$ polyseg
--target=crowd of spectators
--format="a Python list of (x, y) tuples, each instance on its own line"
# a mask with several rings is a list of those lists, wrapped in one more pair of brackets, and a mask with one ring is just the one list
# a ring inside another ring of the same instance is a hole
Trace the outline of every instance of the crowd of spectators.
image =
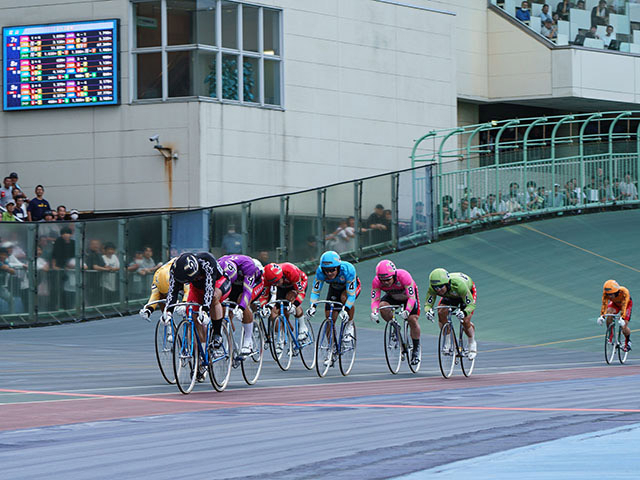
[(592, 203), (609, 203), (633, 200), (638, 200), (638, 189), (629, 171), (621, 178), (614, 178), (611, 183), (603, 168), (597, 168), (590, 177), (586, 178), (587, 184), (581, 189), (576, 178), (569, 179), (562, 185), (555, 183), (552, 188), (547, 188), (543, 185), (539, 186), (532, 180), (527, 181), (525, 190), (521, 191), (518, 182), (510, 182), (507, 193), (499, 192), (497, 200), (494, 193), (489, 193), (484, 199), (480, 197), (463, 196), (455, 206), (453, 198), (449, 195), (443, 195), (440, 205), (442, 212), (442, 227), (486, 221), (497, 216), (505, 220), (520, 212), (528, 212), (550, 208), (571, 207)]
[(2, 185), (0, 189), (0, 208), (1, 216), (0, 221), (7, 222), (33, 222), (56, 221), (76, 220), (80, 217), (78, 211), (74, 209), (68, 211), (64, 205), (60, 205), (54, 210), (44, 196), (45, 188), (41, 185), (36, 185), (34, 192), (34, 197), (29, 199), (20, 186), (18, 182), (19, 178), (17, 172), (12, 172), (9, 176), (4, 177)]
[[(591, 27), (589, 30), (581, 29), (571, 43), (578, 45), (583, 45), (585, 38), (601, 39), (606, 48), (615, 49), (619, 48), (613, 26), (609, 22), (610, 13), (619, 13), (613, 4), (608, 4), (606, 0), (600, 0), (598, 4), (592, 8), (590, 15), (591, 23)], [(570, 10), (585, 10), (585, 4), (584, 0), (573, 1), (567, 0), (562, 0), (557, 3), (555, 10), (552, 10), (552, 6), (548, 4), (543, 4), (539, 15), (540, 21), (540, 34), (552, 41), (556, 39), (558, 34), (558, 21), (570, 21)], [(520, 7), (516, 7), (516, 18), (529, 26), (532, 17), (531, 4), (529, 1), (522, 1)], [(599, 35), (597, 26), (606, 26), (606, 33)]]

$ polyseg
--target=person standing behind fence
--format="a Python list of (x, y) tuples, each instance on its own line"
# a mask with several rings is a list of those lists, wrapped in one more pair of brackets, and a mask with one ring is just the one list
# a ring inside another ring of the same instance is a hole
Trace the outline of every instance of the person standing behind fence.
[(111, 242), (106, 242), (104, 249), (104, 253), (102, 256), (105, 266), (106, 271), (102, 277), (102, 285), (104, 293), (104, 299), (106, 303), (112, 303), (117, 300), (118, 282), (118, 272), (120, 268), (120, 263), (119, 259), (115, 253), (116, 249), (114, 244)]
[(13, 201), (13, 193), (12, 195), (13, 186), (10, 177), (4, 177), (3, 186), (0, 190), (0, 206), (7, 208), (6, 207), (8, 203)]
[(623, 201), (634, 200), (638, 200), (638, 191), (634, 183), (632, 182), (630, 174), (627, 172), (624, 178), (624, 180), (619, 183), (620, 198), (619, 199)]
[(51, 207), (48, 201), (43, 197), (45, 189), (42, 185), (37, 185), (35, 188), (36, 197), (31, 200), (27, 208), (28, 217), (28, 221), (39, 221), (43, 218), (46, 211), (51, 211)]

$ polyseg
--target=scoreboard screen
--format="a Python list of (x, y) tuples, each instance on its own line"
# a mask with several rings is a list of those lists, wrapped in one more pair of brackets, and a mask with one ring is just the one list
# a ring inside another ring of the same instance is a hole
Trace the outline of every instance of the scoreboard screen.
[(84, 106), (113, 105), (119, 103), (118, 20), (100, 20), (93, 21), (42, 25), (3, 27), (3, 105), (5, 111)]

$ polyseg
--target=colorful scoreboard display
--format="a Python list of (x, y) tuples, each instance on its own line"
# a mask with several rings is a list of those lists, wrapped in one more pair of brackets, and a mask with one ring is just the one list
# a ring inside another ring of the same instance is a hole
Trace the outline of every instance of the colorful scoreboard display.
[(111, 105), (119, 104), (118, 20), (99, 20), (85, 22), (9, 27), (3, 27), (3, 103), (5, 111), (65, 107)]

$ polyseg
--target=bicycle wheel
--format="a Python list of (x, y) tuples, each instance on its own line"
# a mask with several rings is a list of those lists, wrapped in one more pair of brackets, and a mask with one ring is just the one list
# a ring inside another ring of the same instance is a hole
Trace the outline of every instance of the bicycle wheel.
[(310, 370), (313, 369), (316, 363), (316, 352), (315, 337), (313, 327), (310, 321), (303, 315), (299, 320), (299, 325), (306, 327), (306, 333), (302, 336), (299, 335), (298, 341), (300, 349), (300, 354), (302, 362), (306, 369)]
[[(243, 378), (248, 385), (252, 385), (256, 383), (260, 374), (262, 366), (264, 351), (264, 339), (262, 331), (258, 323), (257, 324), (254, 320), (252, 334), (252, 353), (244, 358), (241, 362), (241, 367)], [(244, 330), (242, 336), (244, 338)], [(242, 342), (245, 340), (242, 337)]]
[(214, 350), (212, 344), (209, 344), (209, 373), (211, 382), (214, 389), (219, 392), (224, 391), (229, 381), (231, 372), (233, 355), (234, 355), (233, 346), (233, 338), (229, 322), (224, 320), (221, 328), (222, 346), (218, 349)]
[(334, 335), (332, 331), (333, 327), (333, 322), (326, 318), (322, 323), (318, 332), (316, 346), (316, 371), (320, 377), (324, 377), (329, 369), (333, 364)]
[(474, 368), (476, 357), (472, 360), (468, 358), (469, 347), (468, 345), (469, 341), (461, 326), (459, 340), (458, 344), (460, 352), (460, 362), (462, 371), (465, 376), (468, 377), (471, 375)]
[(628, 351), (625, 351), (624, 348), (626, 340), (626, 338), (622, 331), (622, 328), (618, 328), (618, 343), (617, 341), (618, 347), (618, 355), (619, 361), (622, 365), (623, 364), (625, 363), (628, 355)]
[(176, 329), (174, 350), (173, 351), (173, 367), (176, 383), (180, 391), (184, 394), (190, 393), (196, 382), (199, 364), (199, 357), (195, 340), (195, 335), (192, 323), (187, 320), (182, 320)]
[(280, 316), (275, 319), (271, 325), (270, 335), (272, 342), (272, 353), (277, 364), (283, 371), (287, 371), (289, 369), (292, 362), (293, 353), (292, 342), (289, 337), (287, 322), (283, 316)]
[(447, 322), (440, 331), (438, 345), (439, 364), (441, 372), (444, 378), (448, 378), (452, 375), (455, 364), (456, 352), (455, 335), (451, 324)]
[[(354, 364), (356, 353), (357, 340), (355, 323), (352, 320), (347, 322), (344, 322), (341, 331), (343, 332), (343, 336), (340, 342), (339, 363), (340, 370), (343, 376), (347, 376), (350, 372)], [(351, 332), (347, 333), (345, 331), (349, 323), (352, 327)]]
[(613, 322), (607, 327), (605, 334), (605, 341), (604, 345), (605, 349), (605, 359), (607, 364), (611, 364), (613, 360), (616, 350), (615, 325)]
[(402, 341), (400, 335), (400, 330), (398, 325), (394, 320), (386, 322), (384, 333), (384, 349), (385, 357), (388, 367), (392, 374), (397, 374), (399, 370), (402, 359)]
[(162, 322), (158, 321), (155, 331), (155, 349), (157, 362), (162, 376), (167, 383), (172, 384), (176, 382), (173, 370), (173, 353), (174, 339), (173, 324), (166, 325)]
[(406, 352), (407, 360), (410, 369), (412, 373), (416, 373), (419, 371), (421, 364), (421, 355), (418, 364), (414, 365), (411, 362), (413, 351), (413, 342), (411, 338), (410, 331), (410, 326), (407, 320), (404, 323), (404, 338), (406, 342), (406, 347), (407, 351)]

